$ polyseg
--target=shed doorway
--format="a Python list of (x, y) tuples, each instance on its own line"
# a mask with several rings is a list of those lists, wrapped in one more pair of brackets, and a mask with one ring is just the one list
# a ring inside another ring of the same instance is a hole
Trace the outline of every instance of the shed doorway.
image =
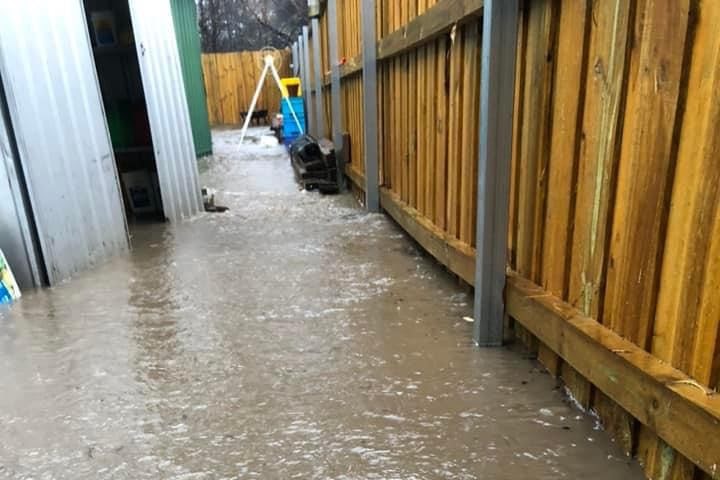
[[(203, 206), (191, 126), (170, 2), (166, 0), (83, 0), (38, 0), (30, 10), (26, 2), (0, 1), (3, 5), (0, 17), (0, 71), (8, 131), (16, 148), (7, 150), (17, 171), (22, 195), (28, 200), (25, 214), (35, 226), (39, 253), (34, 261), (46, 271), (48, 284), (54, 285), (129, 249), (127, 223), (162, 211), (160, 218), (176, 224), (201, 212)], [(142, 211), (131, 212), (127, 184), (137, 180), (122, 174), (139, 170), (148, 173), (136, 183), (152, 186), (135, 193)], [(133, 126), (116, 133), (115, 120), (124, 116)], [(106, 50), (97, 50), (99, 37)], [(6, 218), (17, 223), (9, 209)], [(108, 132), (113, 129), (115, 148)], [(96, 33), (94, 19), (100, 28)]]
[(145, 94), (128, 0), (83, 0), (101, 95), (115, 159), (128, 224), (165, 221), (162, 199)]

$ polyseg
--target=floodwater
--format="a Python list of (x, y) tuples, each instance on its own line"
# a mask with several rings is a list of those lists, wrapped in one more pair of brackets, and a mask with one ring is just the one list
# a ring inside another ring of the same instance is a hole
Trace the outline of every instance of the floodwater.
[(282, 148), (247, 147), (238, 152), (237, 131), (215, 131), (216, 155), (204, 168), (201, 182), (218, 190), (219, 203), (231, 207), (226, 214), (206, 214), (178, 226), (154, 225), (133, 228), (134, 252), (52, 289), (30, 293), (0, 316), (0, 478), (23, 479), (514, 479), (527, 478), (642, 479), (638, 466), (623, 456), (592, 417), (574, 408), (546, 373), (519, 352), (503, 349), (476, 349), (471, 342), (471, 297), (384, 216), (363, 213), (349, 196), (326, 197), (298, 190)]

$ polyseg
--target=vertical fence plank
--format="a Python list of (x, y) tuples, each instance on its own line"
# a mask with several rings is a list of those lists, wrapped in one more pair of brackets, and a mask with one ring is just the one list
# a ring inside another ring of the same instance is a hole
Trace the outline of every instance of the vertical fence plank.
[[(648, 0), (643, 15), (638, 15), (638, 24), (640, 48), (634, 49), (631, 71), (621, 153), (618, 171), (616, 202), (614, 213), (603, 317), (606, 324), (645, 349), (649, 347), (660, 266), (657, 261), (662, 250), (663, 226), (666, 220), (670, 177), (674, 168), (673, 141), (676, 129), (678, 101), (688, 22), (689, 0)], [(614, 258), (632, 258), (633, 262), (613, 262)], [(627, 301), (627, 291), (634, 291), (634, 301)]]
[(425, 69), (426, 76), (425, 95), (427, 112), (425, 136), (425, 168), (426, 172), (424, 182), (425, 216), (431, 220), (435, 218), (435, 207), (434, 196), (435, 192), (436, 156), (436, 148), (435, 144), (437, 127), (436, 118), (437, 78), (436, 80), (437, 56), (436, 49), (437, 41), (431, 41), (427, 47), (427, 53)]
[(447, 180), (448, 133), (447, 100), (449, 89), (447, 78), (447, 73), (449, 54), (448, 37), (441, 37), (438, 44), (437, 58), (438, 62), (437, 79), (437, 87), (440, 94), (436, 96), (437, 108), (436, 145), (435, 198), (435, 224), (439, 229), (444, 229), (446, 224), (446, 202)]
[[(635, 25), (638, 48), (633, 49), (627, 95), (627, 103), (617, 178), (617, 189), (612, 229), (602, 321), (613, 329), (643, 348), (649, 348), (655, 313), (664, 231), (669, 205), (668, 187), (674, 167), (673, 145), (688, 23), (689, 1), (647, 0), (639, 4)], [(653, 434), (641, 432), (639, 449), (646, 454), (646, 463), (651, 469), (666, 448)], [(692, 469), (681, 460), (672, 466), (686, 478), (692, 478)], [(627, 292), (633, 292), (633, 299), (628, 301)], [(614, 259), (633, 258), (631, 262)]]
[[(606, 258), (608, 228), (613, 201), (611, 188), (614, 182), (622, 122), (629, 35), (633, 12), (629, 3), (622, 0), (609, 2), (593, 3), (586, 86), (583, 120), (582, 142), (580, 152), (571, 254), (568, 285), (568, 300), (589, 316), (599, 319), (601, 294), (605, 279), (604, 263)], [(623, 438), (623, 449), (632, 448), (632, 422), (622, 410), (603, 395), (596, 392), (593, 408), (602, 412), (605, 418), (613, 420), (606, 427), (620, 434)], [(577, 374), (568, 376), (574, 380), (567, 385), (575, 395), (584, 398), (591, 396), (591, 384)], [(566, 370), (574, 371), (568, 366)]]
[(448, 137), (447, 180), (446, 224), (448, 233), (454, 237), (458, 237), (458, 221), (460, 170), (460, 157), (462, 153), (461, 123), (462, 101), (462, 93), (461, 89), (463, 66), (463, 29), (454, 29), (451, 34), (449, 88), (449, 110)]
[[(560, 60), (555, 67), (551, 138), (547, 170), (547, 207), (544, 212), (544, 221), (540, 275), (540, 284), (548, 291), (560, 298), (566, 299), (568, 286), (567, 273), (574, 206), (574, 189), (577, 178), (577, 164), (580, 147), (582, 108), (584, 102), (589, 32), (591, 19), (589, 1), (579, 0), (574, 2), (562, 2), (560, 7), (556, 48), (553, 56)], [(539, 345), (538, 359), (556, 376), (569, 371), (569, 366), (562, 367), (558, 356), (543, 345)], [(578, 396), (590, 398), (590, 385), (576, 375), (565, 373), (565, 380), (573, 392), (584, 391)]]
[(517, 265), (518, 272), (536, 282), (539, 276), (546, 187), (546, 174), (552, 118), (550, 114), (552, 97), (553, 56), (556, 3), (550, 0), (530, 1), (527, 8), (528, 22), (528, 37), (533, 39), (528, 45), (523, 114), (523, 124), (520, 166), (521, 182), (519, 194)]
[(478, 68), (480, 57), (480, 39), (479, 24), (474, 22), (465, 26), (464, 45), (464, 68), (462, 84), (462, 96), (463, 100), (461, 114), (461, 138), (459, 210), (459, 224), (458, 235), (460, 240), (469, 245), (474, 245), (476, 211), (475, 206), (477, 198), (477, 163), (479, 108), (480, 103), (474, 100), (479, 98), (480, 81)]
[(571, 2), (563, 2), (561, 6), (556, 57), (561, 60), (556, 67), (553, 109), (553, 127), (551, 137), (548, 170), (548, 207), (545, 212), (541, 286), (560, 298), (567, 299), (567, 263), (574, 211), (574, 193), (581, 136), (581, 122), (585, 95), (588, 37), (591, 19), (591, 10), (588, 0), (580, 0)]
[(517, 29), (518, 33), (515, 64), (515, 86), (513, 112), (512, 156), (511, 171), (509, 222), (507, 246), (508, 252), (508, 264), (514, 271), (518, 270), (517, 263), (519, 208), (520, 174), (520, 161), (522, 150), (522, 125), (524, 121), (524, 101), (526, 64), (525, 60), (527, 49), (527, 23), (528, 13), (524, 0), (519, 0), (518, 4), (519, 14)]
[(687, 90), (688, 94), (679, 144), (665, 248), (659, 291), (659, 298), (651, 351), (663, 360), (688, 373), (700, 383), (711, 388), (717, 388), (720, 375), (720, 299), (716, 292), (720, 289), (720, 136), (716, 134), (720, 119), (720, 102), (707, 100), (716, 97), (720, 87), (720, 37), (717, 33), (717, 26), (720, 22), (720, 3), (704, 2), (699, 6), (697, 27), (694, 35)]
[(604, 282), (604, 267), (608, 221), (611, 208), (611, 190), (617, 161), (619, 132), (622, 125), (622, 107), (629, 29), (632, 13), (629, 2), (622, 0), (593, 3), (593, 24), (588, 61), (594, 67), (588, 70), (587, 89), (583, 120), (583, 141), (579, 165), (572, 254), (568, 296), (570, 301), (588, 316), (599, 318), (599, 303), (601, 287)]
[(427, 166), (426, 140), (429, 130), (426, 123), (427, 117), (427, 97), (425, 89), (427, 85), (426, 70), (427, 59), (425, 46), (421, 46), (418, 50), (416, 58), (417, 62), (416, 103), (415, 133), (416, 157), (417, 167), (414, 188), (416, 195), (416, 207), (421, 214), (426, 215), (425, 193), (424, 188), (426, 180), (426, 164)]
[(339, 18), (337, 12), (337, 4), (338, 0), (328, 0), (327, 12), (328, 32), (328, 61), (331, 72), (331, 101), (332, 135), (333, 142), (336, 150), (336, 163), (340, 189), (345, 189), (344, 175), (341, 173), (345, 171), (345, 149), (348, 147), (343, 144), (343, 117), (341, 101), (341, 81), (340, 77), (338, 25)]

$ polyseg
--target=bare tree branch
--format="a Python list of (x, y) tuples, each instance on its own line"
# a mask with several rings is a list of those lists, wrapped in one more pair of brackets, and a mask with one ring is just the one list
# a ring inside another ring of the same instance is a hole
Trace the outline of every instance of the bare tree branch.
[(306, 23), (307, 13), (307, 0), (198, 0), (200, 30), (204, 52), (255, 50), (268, 46), (280, 48), (287, 47), (301, 31), (301, 26)]
[(264, 20), (255, 12), (251, 11), (250, 13), (254, 18), (256, 22), (264, 27), (276, 35), (282, 38), (286, 41), (288, 45), (292, 43), (292, 37), (284, 32), (283, 32), (276, 28), (272, 25)]

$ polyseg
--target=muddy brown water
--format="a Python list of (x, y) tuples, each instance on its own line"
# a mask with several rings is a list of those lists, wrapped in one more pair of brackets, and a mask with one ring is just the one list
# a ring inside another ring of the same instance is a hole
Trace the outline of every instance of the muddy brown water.
[(640, 479), (640, 471), (600, 430), (595, 419), (576, 410), (534, 362), (515, 350), (475, 348), (471, 341), (471, 325), (462, 318), (471, 314), (471, 298), (386, 217), (361, 212), (349, 196), (324, 197), (298, 190), (283, 150), (251, 146), (239, 151), (236, 131), (215, 132), (216, 156), (203, 168), (202, 183), (217, 188), (220, 201), (231, 208), (226, 214), (206, 214), (177, 226), (149, 225), (133, 227), (133, 252), (55, 288), (28, 293), (18, 304), (0, 313), (0, 478), (25, 479), (496, 479), (543, 478)]

